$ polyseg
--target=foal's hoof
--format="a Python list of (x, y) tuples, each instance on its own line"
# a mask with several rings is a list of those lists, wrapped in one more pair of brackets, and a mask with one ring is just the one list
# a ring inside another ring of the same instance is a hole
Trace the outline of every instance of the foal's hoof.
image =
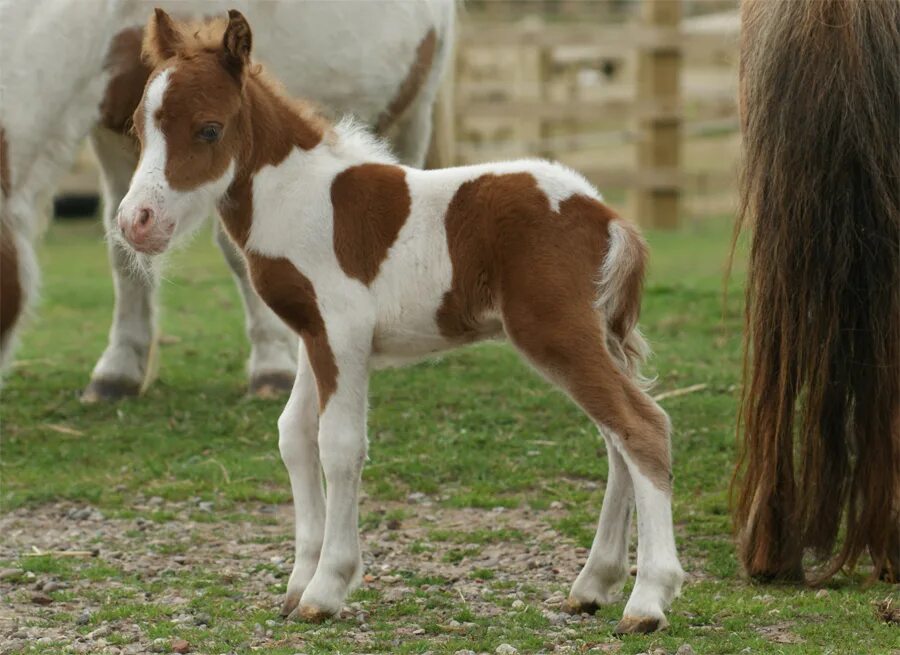
[(250, 381), (249, 388), (249, 394), (261, 399), (274, 399), (282, 397), (290, 392), (293, 386), (295, 378), (293, 374), (286, 372), (273, 372), (269, 373), (263, 373), (255, 375)]
[(87, 387), (81, 395), (81, 402), (85, 404), (94, 404), (102, 402), (113, 402), (129, 397), (135, 397), (139, 395), (141, 388), (141, 383), (122, 378), (99, 378), (97, 379), (92, 379)]
[(292, 615), (300, 620), (310, 623), (320, 623), (333, 616), (332, 614), (315, 606), (307, 605), (299, 605)]
[(668, 626), (665, 618), (649, 616), (624, 616), (617, 625), (614, 631), (615, 635), (634, 634), (645, 634), (664, 629)]
[(563, 603), (561, 608), (563, 612), (573, 615), (579, 615), (583, 613), (587, 613), (592, 615), (596, 613), (600, 607), (597, 603), (591, 602), (583, 602), (578, 600), (571, 596), (569, 596)]
[(301, 593), (288, 593), (283, 602), (280, 611), (280, 616), (284, 618), (289, 617), (298, 605), (301, 597)]

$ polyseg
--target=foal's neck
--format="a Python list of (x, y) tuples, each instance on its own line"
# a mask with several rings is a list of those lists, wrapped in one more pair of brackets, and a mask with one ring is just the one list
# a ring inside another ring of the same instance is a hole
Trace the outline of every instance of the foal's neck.
[(278, 166), (295, 147), (311, 151), (325, 138), (330, 126), (324, 118), (316, 114), (310, 106), (287, 98), (277, 90), (259, 73), (251, 73), (246, 81), (242, 116), (244, 147), (241, 157), (240, 173), (249, 178), (265, 165)]

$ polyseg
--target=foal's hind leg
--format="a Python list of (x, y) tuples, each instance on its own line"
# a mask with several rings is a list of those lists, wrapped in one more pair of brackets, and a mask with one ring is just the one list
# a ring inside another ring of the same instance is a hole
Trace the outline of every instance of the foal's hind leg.
[[(626, 465), (633, 485), (638, 513), (638, 578), (616, 632), (649, 632), (666, 626), (664, 611), (679, 592), (684, 575), (677, 558), (671, 514), (671, 468), (669, 452), (669, 423), (666, 414), (621, 371), (605, 348), (605, 333), (598, 316), (587, 304), (584, 309), (573, 309), (570, 302), (555, 308), (543, 307), (539, 319), (527, 303), (519, 304), (507, 301), (504, 307), (504, 320), (509, 337), (539, 369), (568, 392), (596, 423), (608, 432), (610, 441)], [(576, 602), (590, 601), (591, 597), (579, 597), (584, 587), (577, 585), (573, 590)], [(621, 493), (620, 483), (616, 482), (614, 491)]]
[(628, 575), (628, 561), (629, 537), (634, 497), (632, 480), (624, 459), (609, 437), (604, 436), (607, 447), (609, 466), (608, 479), (597, 529), (588, 560), (575, 582), (566, 605), (567, 610), (574, 613), (595, 611), (598, 606), (610, 604), (619, 600)]

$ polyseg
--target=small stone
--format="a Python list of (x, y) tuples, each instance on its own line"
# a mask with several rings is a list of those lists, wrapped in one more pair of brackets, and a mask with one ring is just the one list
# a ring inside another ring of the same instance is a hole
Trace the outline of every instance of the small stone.
[(496, 655), (518, 655), (518, 650), (510, 644), (504, 643), (498, 646), (495, 651)]
[(210, 501), (202, 501), (197, 504), (198, 509), (203, 512), (209, 513), (213, 511), (213, 503)]
[(828, 589), (824, 589), (819, 589), (815, 594), (815, 598), (820, 599), (828, 597), (829, 593)]
[(676, 655), (695, 655), (694, 649), (688, 644), (683, 644), (676, 650)]
[(559, 501), (554, 501), (549, 504), (550, 509), (563, 509), (564, 507), (563, 503)]
[(46, 606), (54, 602), (54, 599), (47, 595), (41, 592), (31, 594), (31, 602), (38, 605), (42, 605)]
[(66, 586), (62, 583), (55, 581), (49, 581), (43, 585), (43, 592), (48, 593), (54, 592), (62, 589)]
[(91, 615), (89, 611), (85, 610), (77, 617), (76, 622), (77, 625), (85, 625), (89, 623), (91, 618)]
[(210, 626), (212, 622), (210, 615), (206, 613), (197, 613), (194, 617), (194, 621), (195, 625), (200, 626)]
[(0, 570), (0, 581), (6, 580), (10, 580), (15, 579), (23, 575), (24, 571), (18, 568), (4, 568)]
[(427, 498), (426, 494), (419, 492), (412, 492), (407, 497), (407, 501), (410, 503), (420, 503)]
[(476, 655), (476, 652), (472, 650), (466, 649), (461, 649), (463, 650), (458, 650), (454, 652), (454, 655)]
[(87, 634), (86, 637), (89, 640), (93, 641), (99, 639), (108, 635), (110, 631), (109, 627), (104, 625)]
[(163, 498), (159, 496), (152, 496), (147, 502), (147, 506), (159, 506), (163, 504)]
[(554, 593), (545, 600), (544, 604), (549, 606), (562, 604), (565, 600), (565, 596), (560, 593)]
[(173, 652), (181, 654), (189, 652), (190, 646), (186, 640), (182, 639), (174, 639), (171, 644), (171, 648)]

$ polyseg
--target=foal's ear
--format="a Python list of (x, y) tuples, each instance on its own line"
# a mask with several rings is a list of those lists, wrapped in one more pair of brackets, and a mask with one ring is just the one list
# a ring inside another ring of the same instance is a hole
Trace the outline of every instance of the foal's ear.
[(148, 23), (143, 44), (143, 54), (146, 60), (153, 65), (175, 56), (182, 43), (181, 35), (172, 18), (162, 9), (156, 8)]
[(223, 62), (225, 66), (240, 82), (243, 78), (243, 72), (249, 64), (252, 44), (252, 36), (250, 26), (246, 19), (239, 11), (233, 9), (228, 11), (229, 21), (223, 37)]

